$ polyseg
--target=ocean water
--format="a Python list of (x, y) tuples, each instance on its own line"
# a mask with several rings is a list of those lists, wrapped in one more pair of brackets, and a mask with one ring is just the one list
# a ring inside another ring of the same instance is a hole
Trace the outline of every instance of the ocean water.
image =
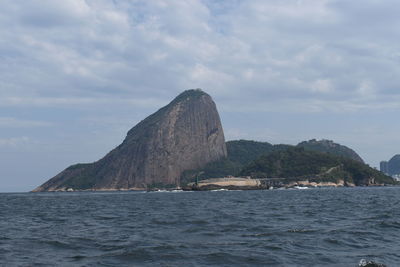
[(110, 192), (34, 193), (0, 194), (0, 266), (236, 266), (357, 266), (361, 259), (371, 260), (391, 266), (400, 266), (400, 188), (379, 187), (373, 188), (350, 188), (295, 190), (193, 192)]

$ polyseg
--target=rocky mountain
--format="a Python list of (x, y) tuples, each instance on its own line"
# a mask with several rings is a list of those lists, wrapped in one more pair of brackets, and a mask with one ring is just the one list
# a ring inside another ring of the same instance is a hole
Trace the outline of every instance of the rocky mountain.
[(330, 140), (324, 140), (326, 139), (319, 140), (313, 139), (311, 140), (302, 142), (297, 145), (299, 147), (303, 147), (305, 150), (321, 152), (332, 154), (348, 158), (364, 163), (363, 159), (353, 150), (343, 145), (337, 144)]
[(198, 169), (213, 161), (217, 161), (226, 157), (227, 153), (223, 130), (215, 104), (210, 96), (199, 89), (184, 91), (169, 104), (148, 117), (139, 123), (129, 131), (123, 143), (110, 152), (103, 158), (96, 162), (88, 164), (79, 164), (71, 166), (33, 191), (82, 190), (89, 190), (142, 189), (157, 186), (179, 186), (182, 172), (192, 169)]

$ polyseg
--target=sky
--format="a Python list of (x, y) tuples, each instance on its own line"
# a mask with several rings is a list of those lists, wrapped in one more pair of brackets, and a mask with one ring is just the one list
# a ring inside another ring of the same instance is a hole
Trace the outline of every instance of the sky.
[(32, 190), (73, 163), (96, 161), (122, 142), (128, 130), (141, 120), (168, 103), (177, 95), (186, 89), (201, 88), (212, 96), (217, 105), (227, 140), (245, 139), (290, 144), (312, 139), (329, 139), (352, 148), (371, 166), (377, 167), (380, 161), (389, 159), (399, 152), (400, 126), (397, 122), (400, 108), (400, 2), (396, 0), (251, 0), (128, 0), (0, 0), (0, 192), (18, 192)]

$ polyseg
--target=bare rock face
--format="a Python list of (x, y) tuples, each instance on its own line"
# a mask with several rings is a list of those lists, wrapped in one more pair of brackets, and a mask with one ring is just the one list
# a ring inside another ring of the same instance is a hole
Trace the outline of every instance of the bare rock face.
[(183, 171), (200, 168), (210, 162), (216, 161), (227, 156), (227, 153), (223, 131), (215, 103), (209, 95), (199, 89), (185, 91), (177, 97), (169, 104), (148, 117), (130, 130), (122, 144), (110, 152), (103, 158), (95, 163), (74, 165), (68, 168), (33, 191), (94, 190), (143, 189), (152, 186), (164, 186), (169, 185), (180, 186), (180, 178)]

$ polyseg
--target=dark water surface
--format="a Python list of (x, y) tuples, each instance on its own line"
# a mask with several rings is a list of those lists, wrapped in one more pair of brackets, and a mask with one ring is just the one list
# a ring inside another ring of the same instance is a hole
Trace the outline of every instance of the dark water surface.
[(97, 192), (0, 194), (0, 266), (229, 266), (233, 265), (246, 266), (251, 265), (274, 266), (357, 266), (362, 258), (394, 266), (400, 266), (400, 188), (342, 188), (337, 189), (195, 192), (125, 192), (103, 193)]

